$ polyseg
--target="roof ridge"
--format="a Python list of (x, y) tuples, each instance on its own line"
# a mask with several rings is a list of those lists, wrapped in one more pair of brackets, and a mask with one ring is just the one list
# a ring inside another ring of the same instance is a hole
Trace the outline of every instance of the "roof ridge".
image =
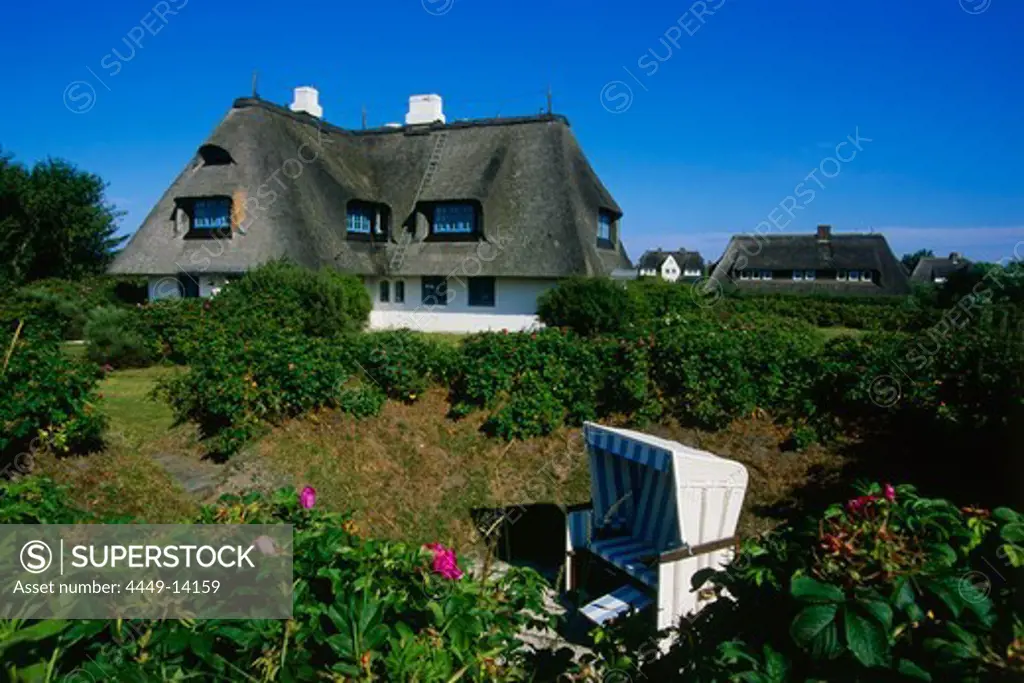
[(534, 123), (560, 122), (571, 128), (569, 120), (565, 115), (550, 113), (509, 117), (498, 117), (475, 119), (462, 119), (447, 123), (418, 124), (395, 126), (384, 126), (366, 129), (348, 129), (311, 116), (303, 112), (296, 112), (276, 103), (256, 97), (242, 97), (234, 100), (232, 107), (236, 109), (259, 107), (280, 115), (286, 116), (298, 122), (325, 128), (332, 131), (355, 136), (405, 133), (413, 131), (453, 130), (463, 128), (516, 125)]
[[(817, 239), (817, 235), (813, 232), (791, 233), (773, 233), (765, 234), (748, 232), (733, 235), (733, 239), (742, 238), (754, 238), (799, 237), (812, 238)], [(837, 237), (884, 237), (884, 233), (876, 232), (865, 233), (861, 232), (831, 232), (830, 239)]]

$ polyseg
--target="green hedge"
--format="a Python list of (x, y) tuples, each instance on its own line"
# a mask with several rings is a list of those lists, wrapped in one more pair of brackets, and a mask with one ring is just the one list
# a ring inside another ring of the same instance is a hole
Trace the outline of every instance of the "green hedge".
[(0, 467), (5, 467), (21, 453), (30, 453), (39, 449), (51, 449), (58, 452), (84, 452), (100, 445), (105, 420), (95, 407), (98, 400), (97, 385), (101, 372), (96, 365), (70, 359), (61, 350), (58, 342), (21, 338), (12, 346), (10, 335), (0, 335), (0, 361), (11, 352), (6, 368), (0, 367)]
[[(350, 345), (344, 340), (328, 340), (269, 329), (256, 336), (241, 338), (231, 334), (208, 334), (204, 336), (202, 352), (191, 358), (188, 371), (165, 381), (158, 390), (170, 403), (178, 420), (197, 422), (211, 452), (229, 456), (266, 425), (322, 407), (354, 407), (361, 414), (370, 414), (364, 394), (378, 391), (372, 384), (360, 386)], [(369, 403), (378, 409), (383, 401), (382, 397)]]
[(659, 279), (647, 278), (625, 284), (601, 278), (574, 278), (565, 281), (543, 295), (538, 306), (538, 316), (548, 326), (569, 328), (582, 335), (619, 334), (643, 327), (649, 327), (668, 316), (711, 316), (726, 317), (738, 314), (767, 314), (800, 320), (817, 327), (845, 327), (864, 330), (920, 331), (936, 323), (945, 312), (923, 297), (844, 297), (779, 295), (769, 296), (730, 291), (717, 299), (699, 295), (691, 285), (665, 282)]

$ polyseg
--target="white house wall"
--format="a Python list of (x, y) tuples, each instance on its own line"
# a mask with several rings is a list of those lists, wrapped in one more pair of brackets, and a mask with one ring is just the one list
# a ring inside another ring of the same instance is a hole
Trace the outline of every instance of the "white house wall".
[[(396, 329), (405, 327), (422, 331), (441, 332), (475, 332), (507, 329), (513, 331), (529, 329), (541, 325), (536, 315), (538, 297), (556, 284), (555, 280), (495, 278), (495, 307), (468, 306), (467, 281), (454, 279), (448, 280), (448, 302), (446, 306), (422, 304), (421, 277), (409, 277), (390, 279), (390, 303), (380, 302), (379, 289), (381, 278), (367, 278), (365, 283), (374, 305), (370, 317), (370, 329)], [(405, 282), (405, 303), (394, 303), (394, 283), (397, 279)]]

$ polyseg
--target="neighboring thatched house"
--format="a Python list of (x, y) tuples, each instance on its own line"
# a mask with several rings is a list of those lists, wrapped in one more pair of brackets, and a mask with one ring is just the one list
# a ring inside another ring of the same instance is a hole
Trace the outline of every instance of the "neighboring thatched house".
[(945, 283), (950, 275), (956, 272), (969, 269), (971, 264), (968, 260), (964, 259), (958, 252), (952, 252), (948, 258), (930, 257), (921, 257), (910, 276), (910, 280), (915, 283), (925, 283), (940, 284)]
[(692, 282), (705, 274), (705, 265), (704, 260), (698, 252), (689, 252), (685, 250), (673, 251), (663, 251), (661, 249), (645, 252), (638, 262), (638, 276), (643, 277), (657, 277), (671, 282), (675, 282), (680, 280)]
[(110, 269), (112, 273), (148, 276), (151, 298), (212, 295), (230, 279), (268, 260), (286, 258), (310, 268), (329, 267), (362, 276), (374, 302), (370, 326), (452, 331), (525, 328), (535, 323), (536, 297), (568, 275), (607, 275), (617, 268), (631, 268), (619, 231), (622, 211), (590, 166), (563, 116), (552, 115), (446, 122), (439, 95), (414, 96), (404, 123), (366, 130), (348, 130), (323, 122), (316, 89), (298, 87), (290, 110), (255, 97), (238, 100), (162, 197)]
[(889, 247), (883, 235), (857, 233), (833, 234), (829, 225), (819, 225), (815, 234), (746, 234), (732, 237), (723, 256), (713, 270), (711, 277), (722, 284), (733, 284), (741, 289), (766, 293), (818, 293), (860, 295), (882, 294), (905, 295), (911, 291), (906, 272)]

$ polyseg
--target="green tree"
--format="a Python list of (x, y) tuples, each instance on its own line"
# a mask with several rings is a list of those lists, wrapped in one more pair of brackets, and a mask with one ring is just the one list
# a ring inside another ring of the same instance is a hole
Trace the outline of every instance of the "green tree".
[(104, 196), (106, 185), (99, 176), (78, 169), (67, 161), (52, 159), (38, 162), (31, 168), (0, 152), (0, 282), (8, 287), (46, 278), (75, 279), (104, 272), (125, 237), (116, 237), (117, 219), (121, 214)]
[(923, 258), (927, 258), (934, 257), (934, 251), (927, 249), (921, 249), (915, 252), (902, 255), (901, 262), (908, 274), (912, 273), (919, 261)]

